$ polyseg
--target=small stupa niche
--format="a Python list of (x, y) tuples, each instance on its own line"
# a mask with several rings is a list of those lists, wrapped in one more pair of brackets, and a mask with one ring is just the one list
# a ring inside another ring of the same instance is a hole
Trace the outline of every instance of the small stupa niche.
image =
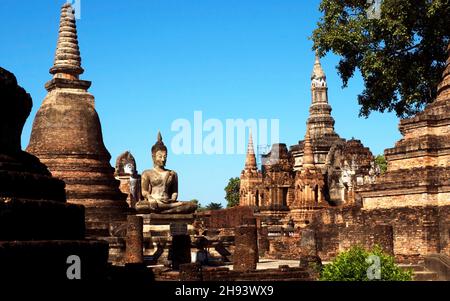
[(120, 181), (120, 189), (123, 193), (127, 195), (127, 203), (131, 208), (135, 208), (135, 204), (141, 200), (141, 175), (138, 174), (137, 168), (136, 161), (132, 154), (128, 150), (119, 156), (116, 160), (115, 175), (116, 179)]

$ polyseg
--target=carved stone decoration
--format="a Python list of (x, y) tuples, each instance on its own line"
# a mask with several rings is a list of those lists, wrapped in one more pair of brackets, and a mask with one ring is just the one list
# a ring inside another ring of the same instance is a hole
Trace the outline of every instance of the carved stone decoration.
[(132, 154), (128, 151), (126, 151), (117, 158), (116, 161), (115, 176), (120, 182), (120, 190), (124, 193), (128, 195), (127, 201), (130, 207), (134, 208), (136, 203), (142, 199), (141, 190), (141, 177), (137, 171), (137, 167), (135, 159)]
[(131, 173), (131, 176), (129, 177), (130, 197), (130, 207), (134, 208), (136, 203), (140, 201), (142, 199), (141, 184), (141, 177), (137, 174), (135, 170), (133, 170), (131, 165), (128, 165), (130, 169)]
[[(128, 151), (127, 151), (122, 154), (116, 159), (115, 172), (115, 176), (129, 176), (133, 174), (128, 170), (132, 167), (134, 171), (137, 171), (137, 167), (135, 159), (132, 154)], [(128, 165), (132, 165), (131, 167), (129, 166), (127, 171), (125, 168)]]
[(369, 149), (364, 147), (359, 140), (352, 139), (343, 143), (338, 143), (332, 146), (329, 152), (325, 163), (327, 179), (328, 193), (327, 197), (328, 201), (338, 205), (341, 204), (350, 204), (355, 202), (355, 191), (356, 187), (366, 183), (377, 176), (373, 156)]

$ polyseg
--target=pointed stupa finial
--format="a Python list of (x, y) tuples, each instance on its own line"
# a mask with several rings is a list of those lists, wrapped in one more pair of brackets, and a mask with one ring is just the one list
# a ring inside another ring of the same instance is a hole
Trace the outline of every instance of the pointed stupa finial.
[(252, 131), (250, 128), (249, 134), (249, 138), (248, 149), (247, 154), (255, 154), (253, 140)]
[(74, 9), (70, 3), (65, 3), (61, 9), (61, 14), (59, 32), (56, 53), (53, 67), (50, 69), (50, 73), (54, 75), (55, 78), (78, 79), (80, 74), (84, 72), (83, 68), (81, 66), (81, 59), (79, 47)]
[(311, 140), (308, 127), (307, 129), (304, 142), (304, 146), (303, 163), (303, 167), (307, 168), (310, 167), (314, 166), (314, 158), (311, 141)]
[(323, 79), (324, 81), (326, 80), (326, 76), (321, 65), (320, 60), (319, 54), (317, 50), (315, 52), (315, 61), (311, 77), (311, 80), (318, 80)]
[(320, 58), (318, 50), (316, 48), (315, 53), (315, 63), (319, 63), (320, 65)]
[(257, 168), (255, 150), (254, 152), (254, 147), (252, 133), (251, 128), (250, 130), (249, 137), (249, 141), (248, 146), (246, 160), (245, 165), (245, 169), (249, 169), (256, 170)]
[(330, 139), (338, 138), (338, 136), (334, 131), (334, 124), (335, 122), (331, 114), (332, 109), (328, 102), (328, 89), (326, 81), (326, 77), (321, 65), (318, 52), (316, 50), (316, 57), (311, 79), (311, 103), (309, 111), (309, 116), (307, 122), (307, 128), (311, 131), (308, 133), (314, 142), (317, 138), (323, 137), (332, 138)]

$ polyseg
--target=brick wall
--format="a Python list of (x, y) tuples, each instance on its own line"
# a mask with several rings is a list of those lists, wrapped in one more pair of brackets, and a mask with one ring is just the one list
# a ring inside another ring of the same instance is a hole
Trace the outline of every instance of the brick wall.
[(319, 228), (315, 228), (316, 234), (316, 239), (318, 255), (323, 261), (327, 261), (332, 259), (336, 257), (339, 251), (339, 227), (336, 225), (330, 224), (332, 225), (325, 225)]
[(443, 207), (439, 209), (439, 229), (440, 237), (439, 235), (440, 252), (447, 255), (448, 256), (450, 256), (450, 206), (446, 207)]
[(204, 222), (206, 228), (211, 229), (234, 228), (243, 224), (245, 219), (253, 217), (253, 209), (249, 207), (241, 206), (229, 208), (228, 209), (218, 210), (203, 212), (199, 214)]
[(376, 245), (381, 246), (386, 253), (393, 254), (393, 227), (389, 225), (377, 225), (373, 227), (369, 230), (367, 227), (360, 225), (354, 225), (346, 227), (344, 226), (339, 227), (338, 239), (339, 247), (339, 252), (347, 250), (353, 246), (359, 245), (367, 249), (372, 249)]
[(410, 207), (390, 209), (366, 210), (361, 210), (357, 208), (334, 208), (326, 210), (321, 215), (317, 216), (313, 226), (315, 229), (319, 255), (323, 260), (333, 259), (337, 252), (342, 251), (355, 244), (359, 244), (369, 248), (376, 244), (382, 246), (386, 251), (395, 254), (398, 261), (422, 261), (424, 255), (438, 253), (449, 254), (449, 244), (450, 206), (440, 207), (431, 206), (427, 207)]
[(196, 277), (192, 277), (189, 279), (180, 279), (183, 275), (178, 272), (171, 271), (167, 271), (163, 269), (156, 268), (153, 270), (155, 275), (155, 280), (160, 281), (185, 281), (201, 279), (204, 281), (311, 281), (315, 279), (311, 272), (305, 269), (298, 267), (281, 267), (277, 269), (270, 269), (250, 271), (243, 272), (233, 271), (227, 268), (221, 267), (203, 267), (198, 270)]
[(300, 237), (275, 237), (269, 239), (269, 252), (266, 257), (273, 259), (288, 259), (299, 260), (301, 253), (301, 241)]

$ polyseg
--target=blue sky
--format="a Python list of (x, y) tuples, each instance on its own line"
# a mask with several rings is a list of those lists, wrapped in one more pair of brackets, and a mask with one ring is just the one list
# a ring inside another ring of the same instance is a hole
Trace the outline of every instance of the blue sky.
[[(170, 130), (173, 120), (181, 118), (193, 121), (194, 111), (201, 110), (205, 119), (214, 118), (225, 122), (229, 118), (280, 119), (280, 141), (292, 146), (304, 137), (310, 101), (310, 76), (314, 60), (310, 36), (320, 17), (318, 9), (319, 1), (281, 0), (109, 0), (80, 0), (81, 4), (81, 19), (77, 21), (82, 63), (85, 72), (80, 78), (92, 81), (90, 92), (96, 97), (96, 107), (101, 120), (105, 143), (112, 156), (112, 164), (120, 153), (130, 150), (136, 158), (139, 171), (152, 167), (150, 149), (160, 128), (167, 146), (177, 133)], [(28, 145), (33, 119), (46, 93), (44, 85), (51, 77), (48, 71), (53, 62), (58, 30), (60, 7), (65, 0), (0, 0), (0, 66), (13, 72), (21, 85), (32, 95), (34, 104), (32, 113), (27, 121), (22, 138), (23, 149)], [(330, 53), (322, 61), (329, 87), (329, 99), (336, 122), (335, 129), (342, 138), (358, 138), (376, 154), (393, 145), (400, 137), (397, 127), (398, 121), (394, 114), (372, 114), (368, 119), (358, 118), (357, 94), (363, 90), (363, 83), (359, 74), (351, 80), (348, 88), (343, 89), (335, 68), (339, 58)], [(180, 183), (180, 200), (198, 199), (204, 204), (224, 201), (224, 188), (230, 177), (239, 176), (245, 160), (245, 155), (176, 155), (169, 153), (168, 168), (178, 171)]]

